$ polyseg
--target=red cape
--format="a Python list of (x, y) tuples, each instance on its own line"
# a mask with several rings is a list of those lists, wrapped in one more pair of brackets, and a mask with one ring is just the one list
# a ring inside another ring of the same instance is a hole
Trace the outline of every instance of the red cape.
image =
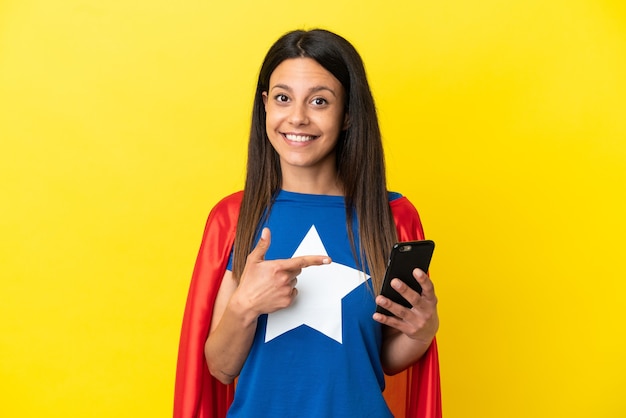
[[(243, 191), (225, 198), (215, 206), (209, 215), (192, 277), (183, 319), (179, 348), (175, 387), (174, 408), (174, 418), (224, 418), (234, 396), (234, 385), (224, 385), (210, 375), (204, 356), (204, 345), (209, 332), (213, 306), (228, 260), (233, 245)], [(418, 362), (405, 371), (394, 376), (387, 376), (384, 396), (395, 417), (418, 418), (441, 418), (440, 376), (437, 347), (435, 339), (428, 350)], [(424, 238), (421, 222), (416, 210), (407, 198), (403, 197), (390, 202), (400, 241), (418, 240)]]

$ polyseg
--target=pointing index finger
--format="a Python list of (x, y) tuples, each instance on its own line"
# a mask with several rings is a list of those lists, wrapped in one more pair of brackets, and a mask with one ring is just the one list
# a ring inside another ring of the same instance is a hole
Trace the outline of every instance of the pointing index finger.
[(300, 269), (305, 268), (311, 266), (317, 266), (331, 263), (330, 257), (323, 255), (308, 255), (304, 256), (300, 256), (289, 259), (294, 268), (298, 268)]

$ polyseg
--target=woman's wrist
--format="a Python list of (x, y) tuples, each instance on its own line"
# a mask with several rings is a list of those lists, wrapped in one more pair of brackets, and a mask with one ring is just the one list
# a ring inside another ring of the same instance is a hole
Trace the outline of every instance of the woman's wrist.
[(235, 321), (239, 322), (240, 326), (247, 327), (253, 325), (255, 325), (260, 313), (253, 309), (252, 305), (249, 300), (243, 299), (238, 292), (235, 292), (232, 297), (227, 307)]

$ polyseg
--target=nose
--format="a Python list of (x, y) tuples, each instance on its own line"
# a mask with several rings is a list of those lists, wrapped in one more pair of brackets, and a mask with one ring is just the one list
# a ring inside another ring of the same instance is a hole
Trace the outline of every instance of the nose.
[(289, 121), (292, 125), (297, 126), (304, 125), (308, 123), (308, 117), (306, 104), (302, 103), (303, 104), (294, 104), (291, 109), (289, 116)]

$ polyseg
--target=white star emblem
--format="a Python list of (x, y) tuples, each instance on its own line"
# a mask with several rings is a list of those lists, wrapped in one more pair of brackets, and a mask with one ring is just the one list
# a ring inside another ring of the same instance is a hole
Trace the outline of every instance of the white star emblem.
[[(332, 261), (330, 265), (312, 266), (303, 269), (297, 281), (298, 294), (293, 303), (287, 308), (269, 314), (267, 321), (265, 340), (267, 342), (301, 325), (307, 325), (342, 344), (342, 298), (369, 278), (366, 274), (358, 270)], [(328, 255), (315, 226), (312, 226), (296, 250), (292, 257), (307, 255)]]

